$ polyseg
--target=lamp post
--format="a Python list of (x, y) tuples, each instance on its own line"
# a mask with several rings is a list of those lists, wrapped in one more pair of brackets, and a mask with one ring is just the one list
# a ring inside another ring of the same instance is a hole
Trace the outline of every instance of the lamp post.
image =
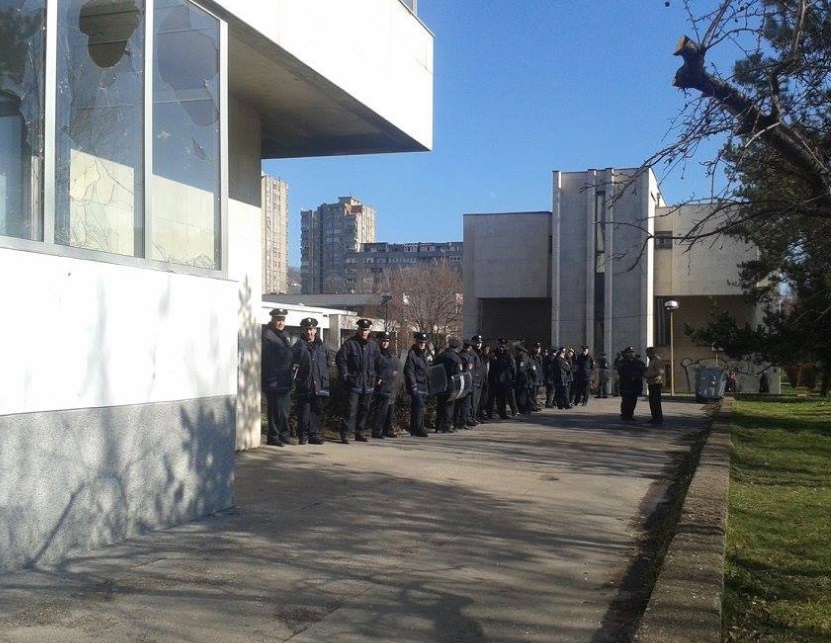
[(381, 293), (381, 305), (383, 309), (384, 317), (384, 330), (388, 332), (388, 306), (389, 302), (394, 298), (391, 291), (386, 290)]
[(664, 303), (664, 307), (670, 318), (670, 372), (671, 394), (673, 397), (675, 393), (674, 386), (674, 331), (673, 314), (679, 307), (678, 301), (674, 300), (669, 300)]

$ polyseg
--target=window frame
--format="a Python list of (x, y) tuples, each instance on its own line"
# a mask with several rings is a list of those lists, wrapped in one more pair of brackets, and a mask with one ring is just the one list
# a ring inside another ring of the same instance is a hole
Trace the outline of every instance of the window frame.
[(218, 267), (210, 269), (155, 260), (147, 257), (151, 246), (153, 221), (151, 198), (153, 161), (153, 91), (152, 74), (148, 79), (148, 71), (154, 68), (154, 32), (155, 0), (146, 0), (145, 26), (145, 77), (143, 97), (144, 129), (143, 173), (144, 177), (143, 256), (130, 256), (57, 244), (55, 238), (57, 141), (56, 137), (58, 90), (57, 81), (59, 0), (48, 0), (46, 4), (46, 30), (44, 82), (45, 92), (43, 133), (44, 139), (41, 225), (42, 237), (39, 241), (0, 235), (0, 248), (25, 251), (47, 255), (93, 261), (181, 274), (227, 279), (229, 247), (228, 228), (229, 135), (228, 58), (228, 23), (214, 11), (198, 1), (185, 0), (215, 19), (219, 29), (219, 147), (220, 151), (219, 172), (219, 226), (215, 233), (220, 235)]

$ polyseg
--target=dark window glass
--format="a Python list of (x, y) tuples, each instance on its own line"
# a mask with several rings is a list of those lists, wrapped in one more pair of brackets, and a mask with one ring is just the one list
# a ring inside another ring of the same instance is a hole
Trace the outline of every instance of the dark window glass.
[(45, 62), (44, 51), (45, 19), (45, 0), (0, 0), (0, 235), (36, 240), (42, 239), (42, 226), (44, 89)]

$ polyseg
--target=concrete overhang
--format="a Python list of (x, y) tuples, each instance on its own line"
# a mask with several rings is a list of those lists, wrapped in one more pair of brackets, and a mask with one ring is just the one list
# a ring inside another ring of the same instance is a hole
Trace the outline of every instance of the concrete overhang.
[(397, 152), (426, 151), (432, 147), (433, 106), (433, 36), (406, 5), (398, 0), (214, 0), (207, 4), (229, 24), (229, 94), (261, 112), (262, 158), (280, 158)]

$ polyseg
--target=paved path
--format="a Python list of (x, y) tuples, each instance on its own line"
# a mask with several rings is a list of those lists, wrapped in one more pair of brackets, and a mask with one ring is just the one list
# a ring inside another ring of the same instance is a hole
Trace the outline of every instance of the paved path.
[(617, 420), (617, 398), (566, 411), (549, 410), (520, 421), (497, 421), (458, 434), (379, 440), (364, 444), (263, 448), (238, 455), (236, 508), (220, 515), (74, 558), (59, 568), (0, 575), (0, 641), (250, 642), (255, 641), (330, 642), (599, 642), (620, 640), (613, 605), (620, 597), (619, 586), (630, 564), (651, 488), (663, 484), (675, 460), (686, 451), (705, 421), (700, 405), (666, 402), (667, 428), (656, 429), (645, 423), (623, 424)]

